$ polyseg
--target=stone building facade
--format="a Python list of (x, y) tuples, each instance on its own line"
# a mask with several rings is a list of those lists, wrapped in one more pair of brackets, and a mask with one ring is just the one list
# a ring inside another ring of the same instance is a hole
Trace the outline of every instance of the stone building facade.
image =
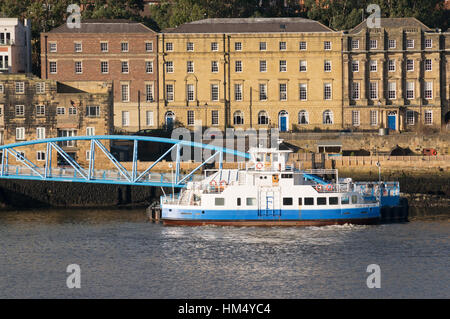
[[(0, 95), (0, 144), (8, 144), (55, 137), (94, 135), (110, 135), (113, 131), (113, 107), (112, 82), (58, 82), (51, 80), (43, 80), (32, 75), (20, 74), (5, 74), (0, 76), (0, 83), (3, 87), (3, 91)], [(87, 164), (89, 157), (89, 144), (85, 142), (61, 142), (59, 146), (81, 164)], [(17, 148), (18, 152), (24, 152), (25, 156), (39, 166), (44, 165), (46, 156), (45, 143), (25, 147)], [(64, 164), (62, 159), (53, 152), (52, 163)], [(10, 159), (11, 164), (15, 163), (14, 159)], [(109, 149), (109, 143), (103, 143)]]
[(41, 35), (41, 72), (42, 78), (60, 81), (112, 81), (114, 93), (114, 125), (116, 130), (132, 132), (146, 128), (156, 128), (157, 123), (154, 119), (158, 97), (157, 82), (158, 65), (157, 60), (157, 33), (140, 23), (124, 20), (83, 20), (80, 28), (68, 28), (65, 24)]
[(223, 129), (227, 127), (244, 128), (261, 128), (278, 127), (281, 131), (298, 130), (311, 130), (315, 128), (338, 129), (342, 127), (342, 82), (341, 45), (342, 33), (334, 31), (315, 21), (301, 18), (252, 18), (247, 19), (207, 19), (185, 24), (162, 33), (159, 38), (159, 94), (160, 110), (157, 121), (162, 125), (170, 126), (177, 121), (190, 129), (200, 123), (204, 126)]
[(445, 105), (448, 105), (448, 85), (449, 81), (448, 64), (448, 34), (429, 28), (414, 18), (381, 18), (380, 27), (368, 27), (365, 21), (343, 35), (343, 96), (344, 128), (367, 130), (382, 128), (389, 128), (396, 131), (411, 131), (427, 128), (440, 129), (445, 120)]

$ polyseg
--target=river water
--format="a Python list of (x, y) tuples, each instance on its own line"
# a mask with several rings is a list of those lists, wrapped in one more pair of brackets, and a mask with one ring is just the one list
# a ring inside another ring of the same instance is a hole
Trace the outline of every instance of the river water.
[[(0, 298), (450, 298), (450, 214), (436, 219), (417, 219), (406, 223), (369, 226), (336, 226), (296, 228), (170, 227), (148, 222), (143, 210), (54, 210), (0, 212)], [(66, 271), (69, 264), (78, 264), (81, 270), (81, 289), (68, 289), (65, 281), (71, 274)], [(379, 264), (381, 288), (368, 288), (366, 280), (372, 274), (366, 271), (369, 264)]]

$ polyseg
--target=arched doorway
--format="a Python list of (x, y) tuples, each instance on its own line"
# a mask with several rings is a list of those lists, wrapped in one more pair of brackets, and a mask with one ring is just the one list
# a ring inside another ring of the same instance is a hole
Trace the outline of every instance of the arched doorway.
[(289, 117), (288, 112), (283, 110), (284, 111), (280, 111), (278, 117), (279, 123), (278, 127), (280, 132), (284, 132), (288, 131), (289, 127)]
[(171, 111), (167, 111), (165, 115), (165, 124), (167, 129), (173, 129), (175, 118), (175, 114)]

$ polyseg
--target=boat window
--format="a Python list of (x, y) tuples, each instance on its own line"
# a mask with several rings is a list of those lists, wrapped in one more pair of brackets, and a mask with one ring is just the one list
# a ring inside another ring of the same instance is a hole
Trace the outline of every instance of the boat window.
[(326, 197), (318, 197), (317, 200), (317, 205), (326, 205)]
[(338, 205), (338, 197), (329, 197), (329, 205)]
[(241, 198), (237, 198), (237, 206), (241, 206)]
[(298, 198), (298, 205), (301, 206), (302, 206), (302, 198)]
[(349, 198), (348, 196), (345, 196), (341, 197), (341, 204), (349, 204)]
[(352, 197), (352, 204), (356, 204), (357, 202), (357, 195), (352, 195), (351, 199)]
[(290, 198), (284, 197), (283, 200), (283, 205), (288, 206), (292, 206), (293, 204), (293, 199), (289, 197)]
[(225, 204), (225, 198), (215, 198), (215, 206), (224, 206)]
[(281, 174), (281, 178), (293, 178), (293, 174)]
[(310, 198), (306, 197), (305, 199), (304, 197), (304, 204), (307, 205), (314, 205), (314, 198)]
[(256, 204), (256, 198), (246, 198), (246, 202), (247, 206), (255, 206)]

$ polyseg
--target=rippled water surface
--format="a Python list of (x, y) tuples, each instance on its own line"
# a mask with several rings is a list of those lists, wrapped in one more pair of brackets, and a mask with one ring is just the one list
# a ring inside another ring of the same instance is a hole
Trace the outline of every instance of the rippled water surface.
[[(450, 223), (447, 217), (436, 220), (414, 220), (408, 223), (370, 226), (337, 226), (296, 228), (168, 227), (148, 222), (142, 210), (51, 210), (43, 211), (0, 212), (0, 298), (392, 298), (450, 298)], [(66, 285), (67, 274), (66, 267), (70, 264), (78, 264), (81, 268), (81, 289), (68, 289)], [(381, 289), (367, 289), (366, 280), (369, 275), (366, 271), (368, 264), (378, 264), (381, 269)]]

